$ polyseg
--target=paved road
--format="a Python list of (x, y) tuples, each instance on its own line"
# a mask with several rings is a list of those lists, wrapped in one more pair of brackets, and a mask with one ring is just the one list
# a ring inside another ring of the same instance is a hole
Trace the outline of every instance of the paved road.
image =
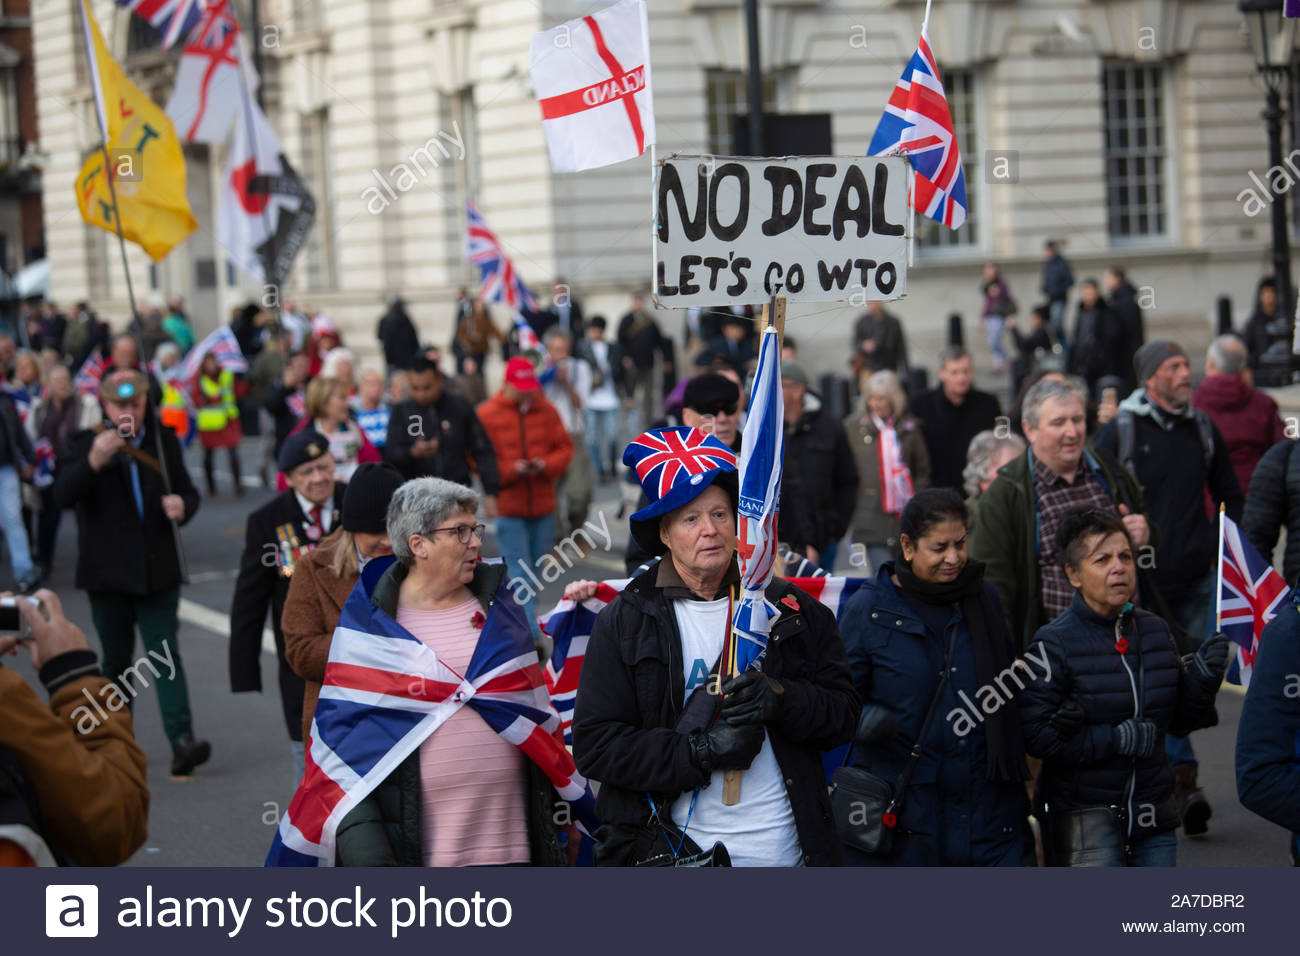
[[(182, 531), (193, 583), (183, 590), (180, 647), (190, 685), (196, 732), (214, 743), (213, 759), (193, 778), (175, 781), (169, 776), (170, 749), (163, 734), (154, 693), (147, 689), (135, 709), (137, 736), (149, 760), (149, 781), (152, 797), (149, 839), (130, 864), (163, 866), (208, 865), (236, 866), (261, 864), (276, 824), (293, 790), (287, 737), (276, 696), (273, 657), (263, 656), (265, 694), (230, 694), (226, 658), (228, 614), (247, 513), (273, 495), (247, 477), (248, 493), (240, 500), (231, 496), (228, 476), (217, 497), (205, 500), (197, 517)], [(1202, 763), (1202, 780), (1215, 809), (1209, 836), (1180, 843), (1180, 861), (1185, 865), (1286, 865), (1286, 833), (1243, 809), (1236, 800), (1231, 758), (1242, 697), (1225, 690), (1219, 698), (1220, 726), (1195, 735), (1194, 741)], [(617, 488), (601, 486), (591, 519), (598, 524), (601, 510), (615, 539), (610, 551), (592, 553), (571, 569), (570, 577), (623, 577), (621, 554), (627, 538), (626, 521), (617, 520)], [(51, 586), (60, 594), (70, 616), (90, 631), (86, 596), (72, 588), (77, 530), (70, 514), (63, 524)], [(563, 589), (564, 580), (548, 585), (538, 605), (550, 608)], [(498, 554), (491, 534), (484, 554)], [(249, 447), (242, 458), (246, 463), (257, 460)], [(18, 657), (6, 661), (30, 673)]]

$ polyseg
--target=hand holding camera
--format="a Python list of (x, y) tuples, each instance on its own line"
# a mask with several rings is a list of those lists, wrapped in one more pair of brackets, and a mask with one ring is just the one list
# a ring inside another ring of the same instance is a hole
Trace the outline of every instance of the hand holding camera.
[(30, 597), (0, 594), (0, 652), (11, 650), (19, 643), (26, 644), (33, 666), (38, 669), (51, 659), (69, 651), (90, 649), (83, 631), (65, 617), (58, 597), (52, 590), (42, 589)]

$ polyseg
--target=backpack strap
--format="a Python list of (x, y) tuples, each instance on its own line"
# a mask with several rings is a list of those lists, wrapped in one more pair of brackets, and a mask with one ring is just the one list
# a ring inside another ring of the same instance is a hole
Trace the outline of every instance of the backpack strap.
[(1117, 430), (1117, 456), (1120, 464), (1133, 474), (1137, 474), (1133, 457), (1135, 441), (1135, 425), (1133, 413), (1127, 409), (1121, 408), (1115, 418)]
[(1203, 448), (1206, 471), (1209, 473), (1214, 456), (1215, 447), (1214, 436), (1214, 426), (1212, 420), (1207, 413), (1198, 408), (1193, 408), (1199, 434)]

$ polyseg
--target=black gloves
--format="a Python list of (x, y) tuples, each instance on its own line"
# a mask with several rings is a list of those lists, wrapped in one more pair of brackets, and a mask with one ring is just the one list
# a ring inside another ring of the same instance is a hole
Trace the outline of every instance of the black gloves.
[(867, 746), (888, 741), (898, 734), (898, 723), (893, 713), (883, 706), (872, 704), (863, 709), (855, 732), (854, 741), (857, 745)]
[(722, 685), (723, 702), (720, 714), (721, 719), (735, 726), (762, 725), (772, 722), (778, 717), (784, 700), (784, 690), (779, 682), (766, 676), (757, 670), (750, 669)]
[(1190, 675), (1200, 680), (1217, 684), (1223, 678), (1230, 648), (1230, 638), (1219, 632), (1206, 640), (1195, 653), (1184, 656), (1182, 662)]
[(1121, 724), (1112, 728), (1112, 739), (1116, 752), (1121, 755), (1142, 758), (1150, 757), (1155, 748), (1159, 732), (1157, 725), (1152, 722), (1134, 718), (1130, 718)]
[(764, 732), (761, 726), (735, 726), (720, 719), (706, 730), (693, 732), (689, 736), (692, 764), (709, 776), (716, 770), (747, 769), (761, 749), (764, 739)]
[(1085, 714), (1081, 705), (1072, 698), (1067, 698), (1049, 720), (1049, 724), (1061, 740), (1067, 740), (1075, 736), (1085, 723)]

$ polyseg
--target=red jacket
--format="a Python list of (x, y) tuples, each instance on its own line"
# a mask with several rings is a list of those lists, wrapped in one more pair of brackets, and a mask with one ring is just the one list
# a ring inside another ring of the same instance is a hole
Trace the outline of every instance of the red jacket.
[[(499, 392), (477, 407), (477, 414), (494, 447), (500, 472), (499, 513), (503, 517), (534, 518), (553, 513), (555, 509), (555, 483), (568, 467), (573, 454), (572, 441), (556, 409), (540, 392), (536, 394), (527, 412), (521, 414), (520, 406)], [(544, 463), (544, 470), (539, 474), (521, 475), (516, 470), (516, 462), (540, 457)]]
[(1248, 490), (1251, 477), (1260, 459), (1268, 449), (1285, 437), (1285, 427), (1280, 417), (1277, 403), (1273, 399), (1243, 382), (1239, 376), (1231, 374), (1209, 375), (1195, 391), (1192, 397), (1192, 405), (1208, 413), (1222, 435), (1230, 453), (1230, 457), (1243, 495)]

